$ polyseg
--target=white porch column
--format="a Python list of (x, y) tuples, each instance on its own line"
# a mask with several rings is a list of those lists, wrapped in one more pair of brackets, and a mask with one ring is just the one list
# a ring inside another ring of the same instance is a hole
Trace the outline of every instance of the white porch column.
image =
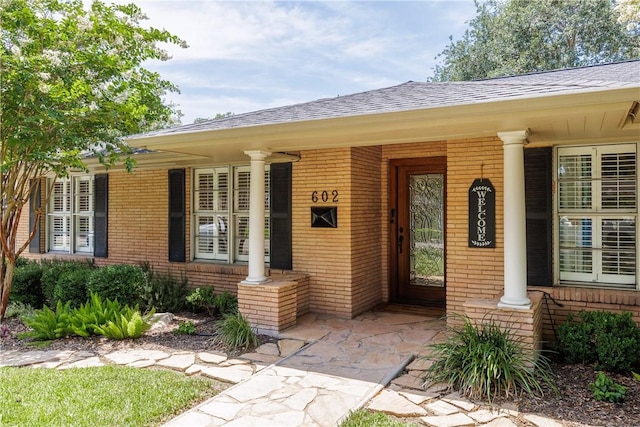
[(249, 229), (249, 252), (248, 275), (243, 283), (254, 284), (265, 283), (268, 279), (265, 275), (265, 264), (264, 260), (265, 246), (265, 236), (264, 232), (265, 226), (265, 158), (272, 153), (263, 151), (244, 151), (251, 158), (250, 181), (250, 206)]
[(526, 216), (524, 166), (524, 145), (529, 134), (528, 129), (519, 131), (503, 132), (498, 133), (499, 138), (503, 141), (504, 161), (504, 293), (499, 302), (498, 307), (527, 309), (531, 308), (531, 302), (527, 295), (526, 233)]

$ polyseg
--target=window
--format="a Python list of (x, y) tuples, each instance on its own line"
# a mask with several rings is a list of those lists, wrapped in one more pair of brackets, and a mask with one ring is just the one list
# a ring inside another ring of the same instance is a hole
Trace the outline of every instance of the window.
[[(225, 166), (221, 167), (196, 169), (194, 173), (194, 248), (195, 258), (225, 261), (231, 263), (237, 261), (248, 261), (249, 213), (250, 189), (250, 166)], [(265, 261), (269, 262), (269, 247), (268, 242), (270, 230), (269, 217), (269, 169), (266, 165), (265, 178), (265, 238), (267, 242), (265, 246)]]
[(636, 145), (605, 145), (594, 147), (575, 147), (557, 148), (557, 209), (559, 258), (558, 263), (560, 281), (596, 283), (600, 286), (635, 288), (637, 259), (636, 246), (637, 188), (637, 166)]
[(94, 248), (94, 181), (92, 176), (78, 176), (67, 179), (59, 179), (52, 183), (52, 192), (49, 199), (48, 220), (48, 250), (53, 251), (61, 251), (71, 253), (80, 253), (93, 254)]

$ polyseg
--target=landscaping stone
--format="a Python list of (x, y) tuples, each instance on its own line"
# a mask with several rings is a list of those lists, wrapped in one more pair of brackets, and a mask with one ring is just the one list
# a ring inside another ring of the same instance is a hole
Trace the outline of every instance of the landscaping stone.
[(476, 405), (467, 399), (462, 397), (459, 393), (455, 392), (457, 393), (452, 393), (442, 398), (442, 400), (466, 411), (473, 411), (476, 407)]
[(161, 367), (182, 371), (184, 371), (188, 368), (195, 363), (195, 353), (187, 353), (185, 354), (174, 354), (168, 358), (157, 361), (156, 364)]
[(204, 363), (215, 364), (219, 364), (226, 361), (227, 360), (227, 356), (226, 355), (208, 352), (199, 352), (201, 353), (197, 353), (197, 358)]
[(162, 351), (152, 350), (120, 350), (103, 356), (108, 360), (116, 364), (125, 365), (138, 361), (145, 360), (151, 360), (156, 361), (165, 359), (171, 356), (170, 354)]
[(476, 422), (481, 423), (487, 423), (501, 417), (505, 417), (506, 415), (505, 413), (494, 410), (481, 409), (476, 411), (470, 412), (468, 413), (469, 417), (473, 418)]
[(248, 365), (233, 365), (235, 366), (219, 367), (207, 367), (201, 370), (203, 375), (226, 382), (238, 383), (250, 377), (253, 373), (253, 368)]
[(475, 426), (475, 421), (466, 415), (461, 413), (456, 413), (458, 414), (439, 416), (430, 416), (422, 417), (421, 420), (428, 425), (436, 427), (458, 427)]
[(305, 345), (305, 342), (301, 340), (287, 339), (282, 339), (278, 341), (279, 352), (281, 357), (285, 357), (290, 355), (297, 351)]
[(437, 415), (441, 416), (454, 414), (460, 412), (460, 408), (459, 408), (441, 400), (436, 400), (436, 401), (429, 403), (425, 405), (426, 409), (427, 409)]
[(538, 427), (562, 427), (562, 424), (552, 419), (545, 417), (533, 414), (525, 414), (524, 419), (529, 422)]
[(422, 416), (427, 415), (427, 411), (423, 408), (411, 402), (396, 392), (388, 390), (383, 390), (371, 400), (368, 405), (368, 409), (375, 411), (380, 411), (389, 414), (401, 417), (406, 416)]

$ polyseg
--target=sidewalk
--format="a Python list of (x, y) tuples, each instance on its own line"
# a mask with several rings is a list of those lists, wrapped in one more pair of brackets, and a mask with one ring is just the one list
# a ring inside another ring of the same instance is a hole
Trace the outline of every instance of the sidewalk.
[(562, 425), (554, 420), (519, 413), (513, 408), (492, 412), (454, 394), (444, 395), (436, 388), (426, 391), (422, 389), (420, 377), (428, 365), (420, 356), (424, 354), (427, 345), (439, 337), (445, 326), (442, 320), (411, 314), (376, 312), (368, 312), (351, 320), (312, 314), (300, 318), (297, 326), (281, 335), (277, 343), (264, 344), (253, 353), (230, 359), (224, 354), (183, 352), (169, 353), (155, 350), (119, 351), (100, 356), (89, 352), (57, 351), (1, 352), (0, 366), (25, 366), (61, 369), (102, 365), (112, 363), (143, 368), (152, 367), (181, 371), (188, 375), (202, 375), (235, 385), (168, 422), (165, 427), (220, 426), (336, 426), (353, 410), (363, 407), (415, 420), (424, 424), (439, 427), (480, 425), (494, 427), (505, 427), (522, 425), (551, 427)]

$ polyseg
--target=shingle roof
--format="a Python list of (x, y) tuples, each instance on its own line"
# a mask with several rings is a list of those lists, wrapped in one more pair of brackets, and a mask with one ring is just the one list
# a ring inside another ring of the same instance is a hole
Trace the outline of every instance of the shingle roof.
[(623, 62), (489, 79), (459, 82), (417, 82), (411, 81), (395, 86), (348, 95), (322, 99), (304, 103), (239, 114), (224, 118), (195, 123), (149, 133), (143, 136), (156, 136), (293, 122), (432, 108), (531, 97), (607, 89), (630, 87), (640, 87), (640, 60)]

